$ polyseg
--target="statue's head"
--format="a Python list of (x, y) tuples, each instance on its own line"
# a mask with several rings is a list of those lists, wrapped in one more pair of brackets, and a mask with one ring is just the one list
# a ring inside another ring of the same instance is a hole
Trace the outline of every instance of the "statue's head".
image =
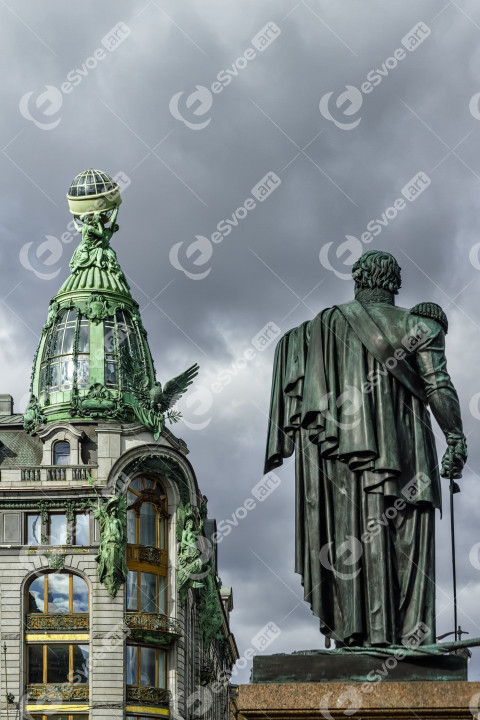
[(355, 282), (355, 292), (365, 289), (382, 289), (394, 294), (398, 294), (398, 291), (401, 286), (401, 269), (396, 260), (392, 255), (386, 252), (373, 250), (369, 250), (362, 255), (353, 266), (352, 271), (352, 276)]

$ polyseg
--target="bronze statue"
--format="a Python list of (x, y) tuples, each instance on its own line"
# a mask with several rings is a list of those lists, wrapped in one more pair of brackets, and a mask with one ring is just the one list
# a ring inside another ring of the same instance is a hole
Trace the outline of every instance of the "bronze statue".
[(428, 406), (446, 437), (447, 449), (440, 468), (443, 477), (460, 478), (467, 454), (458, 398), (446, 368), (445, 336), (449, 326), (444, 311), (434, 303), (424, 302), (409, 310), (395, 306), (394, 299), (401, 285), (400, 267), (394, 257), (384, 252), (368, 251), (354, 264), (352, 273), (355, 284), (355, 301), (324, 310), (316, 317), (285, 334), (276, 347), (265, 470), (269, 472), (295, 451), (296, 469), (296, 570), (302, 577), (305, 599), (319, 618), (321, 632), (338, 647), (403, 645), (421, 627), (421, 643), (435, 643), (435, 580), (434, 533), (435, 510), (441, 506), (441, 488), (435, 444)]

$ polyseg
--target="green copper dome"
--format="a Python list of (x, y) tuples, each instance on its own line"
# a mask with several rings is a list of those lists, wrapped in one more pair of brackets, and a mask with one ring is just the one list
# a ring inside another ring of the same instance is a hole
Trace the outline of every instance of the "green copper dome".
[(116, 221), (121, 200), (118, 185), (105, 172), (90, 170), (76, 176), (67, 195), (76, 228), (83, 236), (70, 261), (71, 273), (51, 302), (34, 361), (30, 390), (31, 398), (24, 414), (24, 428), (31, 434), (41, 425), (59, 420), (128, 422), (136, 420), (141, 422), (157, 440), (163, 429), (166, 417), (171, 423), (177, 421), (180, 414), (171, 408), (192, 382), (198, 371), (196, 363), (162, 387), (156, 380), (153, 362), (137, 304), (130, 294), (130, 288), (109, 241), (119, 228)]
[[(148, 387), (155, 385), (155, 373), (146, 333), (143, 327), (137, 304), (131, 296), (128, 283), (110, 244), (111, 237), (118, 229), (116, 222), (119, 200), (113, 209), (73, 217), (82, 238), (70, 262), (71, 273), (51, 302), (47, 318), (36, 354), (31, 386), (32, 402), (27, 410), (44, 423), (63, 419), (74, 420), (86, 418), (126, 421), (135, 419), (135, 397), (131, 379), (125, 369), (125, 355), (129, 360), (129, 366), (142, 375)], [(113, 180), (101, 171), (86, 171), (75, 178), (70, 188), (69, 195), (75, 192), (94, 194), (98, 198), (111, 192)], [(32, 428), (36, 424), (33, 417)]]

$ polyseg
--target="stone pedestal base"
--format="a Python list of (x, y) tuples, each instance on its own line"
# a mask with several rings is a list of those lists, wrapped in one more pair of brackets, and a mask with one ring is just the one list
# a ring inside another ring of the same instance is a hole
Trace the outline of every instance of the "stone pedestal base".
[(450, 720), (479, 718), (480, 684), (463, 681), (445, 681), (380, 682), (376, 683), (366, 682), (259, 683), (239, 686), (239, 711), (246, 720), (295, 720), (352, 717), (356, 720), (389, 720), (393, 718), (400, 720)]

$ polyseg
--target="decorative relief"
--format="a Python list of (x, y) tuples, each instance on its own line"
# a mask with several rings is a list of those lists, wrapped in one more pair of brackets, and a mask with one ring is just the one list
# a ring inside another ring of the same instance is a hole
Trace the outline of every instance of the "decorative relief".
[(89, 617), (88, 613), (83, 614), (57, 613), (33, 613), (27, 614), (26, 621), (26, 630), (88, 630), (89, 628)]
[(64, 700), (88, 700), (89, 696), (89, 689), (87, 685), (65, 683), (63, 684), (43, 684), (27, 685), (27, 696), (29, 700), (53, 701)]
[(127, 685), (126, 688), (127, 701), (136, 701), (144, 703), (162, 703), (169, 704), (171, 696), (169, 691), (161, 688), (146, 686), (141, 686), (143, 687)]

